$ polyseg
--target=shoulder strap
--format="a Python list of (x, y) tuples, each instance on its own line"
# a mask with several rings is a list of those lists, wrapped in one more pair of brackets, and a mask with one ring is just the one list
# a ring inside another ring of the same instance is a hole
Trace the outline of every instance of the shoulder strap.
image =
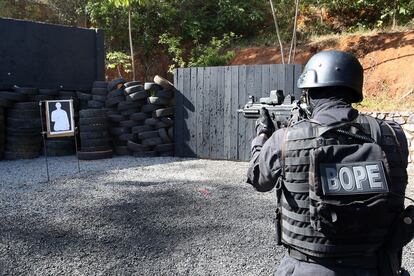
[(360, 115), (361, 119), (367, 122), (369, 125), (371, 137), (378, 143), (379, 140), (381, 136), (381, 129), (377, 120), (374, 118), (370, 116), (364, 115)]
[(395, 143), (396, 149), (398, 153), (401, 160), (403, 161), (404, 159), (400, 143), (395, 132), (395, 131), (392, 126), (385, 121), (383, 119), (382, 124), (384, 125), (388, 128), (393, 137), (393, 139)]

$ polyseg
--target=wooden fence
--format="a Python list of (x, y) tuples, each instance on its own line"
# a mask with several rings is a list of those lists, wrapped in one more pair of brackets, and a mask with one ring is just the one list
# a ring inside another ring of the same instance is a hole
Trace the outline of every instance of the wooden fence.
[(270, 90), (282, 89), (285, 95), (292, 94), (298, 97), (300, 92), (296, 87), (296, 81), (302, 69), (302, 65), (261, 65), (214, 67), (180, 68), (175, 70), (174, 83), (178, 91), (176, 94), (175, 127), (176, 156), (213, 159), (238, 160), (250, 160), (250, 144), (255, 135), (254, 128), (255, 124), (254, 120), (247, 120), (242, 115), (237, 113), (237, 109), (242, 108), (248, 100), (249, 95), (260, 97), (268, 97)]

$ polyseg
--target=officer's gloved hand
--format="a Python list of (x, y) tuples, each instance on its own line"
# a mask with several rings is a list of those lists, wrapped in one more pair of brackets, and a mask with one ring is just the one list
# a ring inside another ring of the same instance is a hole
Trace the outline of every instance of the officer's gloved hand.
[(272, 121), (269, 113), (267, 109), (263, 107), (262, 107), (260, 111), (260, 117), (257, 119), (256, 124), (256, 135), (265, 134), (269, 137), (272, 135), (275, 130), (275, 127)]

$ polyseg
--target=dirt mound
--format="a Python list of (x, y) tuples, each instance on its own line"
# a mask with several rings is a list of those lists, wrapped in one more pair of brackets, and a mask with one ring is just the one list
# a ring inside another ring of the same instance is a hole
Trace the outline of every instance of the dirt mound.
[[(414, 31), (409, 32), (381, 33), (370, 35), (333, 36), (320, 39), (315, 42), (304, 45), (299, 45), (295, 63), (305, 64), (312, 55), (322, 50), (340, 50), (352, 52), (358, 57), (364, 68), (365, 77), (364, 84), (364, 91), (365, 99), (361, 106), (362, 109), (371, 110), (414, 110)], [(281, 60), (278, 48), (266, 47), (257, 47), (237, 50), (235, 58), (231, 61), (231, 65), (281, 63)]]

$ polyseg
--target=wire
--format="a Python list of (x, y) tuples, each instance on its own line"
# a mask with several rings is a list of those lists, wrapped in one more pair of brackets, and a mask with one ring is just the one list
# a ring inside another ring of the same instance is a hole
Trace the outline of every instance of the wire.
[(366, 141), (372, 143), (376, 143), (376, 141), (372, 138), (367, 136), (354, 133), (341, 129), (336, 129), (335, 131), (341, 134), (342, 134), (361, 140)]

